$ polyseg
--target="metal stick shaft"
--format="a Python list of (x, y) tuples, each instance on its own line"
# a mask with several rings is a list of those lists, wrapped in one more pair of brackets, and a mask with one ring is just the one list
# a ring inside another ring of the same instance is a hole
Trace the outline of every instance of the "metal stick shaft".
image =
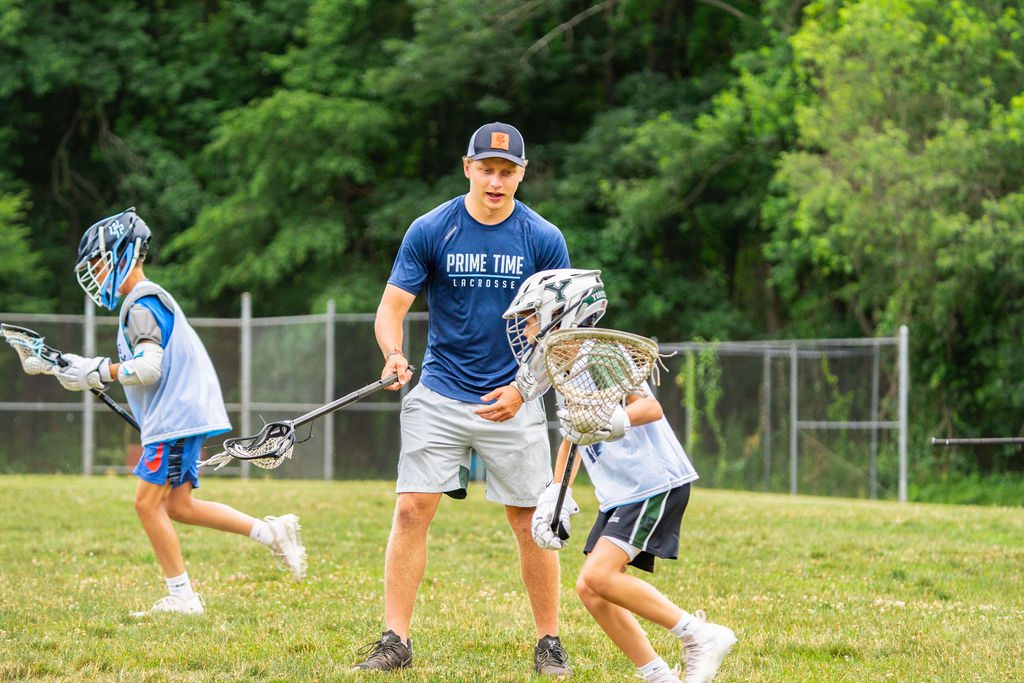
[(931, 446), (977, 445), (1024, 445), (1024, 437), (983, 437), (981, 438), (953, 438), (949, 439), (931, 438)]
[(136, 420), (107, 394), (97, 389), (91, 389), (90, 391), (126, 422), (137, 431), (141, 431)]
[[(293, 426), (298, 427), (316, 419), (323, 415), (360, 400), (377, 391), (398, 381), (398, 375), (394, 374), (352, 392), (293, 420)], [(414, 366), (409, 366), (410, 371), (416, 370)]]
[(579, 446), (575, 443), (570, 443), (570, 449), (568, 453), (559, 492), (552, 517), (551, 528), (562, 540), (567, 540), (569, 536), (568, 532), (560, 522), (560, 515), (566, 494), (570, 484)]

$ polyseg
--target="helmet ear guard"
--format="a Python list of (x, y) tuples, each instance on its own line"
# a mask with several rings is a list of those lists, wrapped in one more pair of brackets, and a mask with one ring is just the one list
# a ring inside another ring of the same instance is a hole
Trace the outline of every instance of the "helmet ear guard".
[(116, 309), (121, 296), (120, 289), (135, 266), (145, 258), (152, 233), (146, 224), (135, 212), (135, 208), (131, 207), (123, 212), (100, 220), (88, 228), (81, 238), (75, 270), (78, 281), (85, 292), (96, 304), (111, 310)]

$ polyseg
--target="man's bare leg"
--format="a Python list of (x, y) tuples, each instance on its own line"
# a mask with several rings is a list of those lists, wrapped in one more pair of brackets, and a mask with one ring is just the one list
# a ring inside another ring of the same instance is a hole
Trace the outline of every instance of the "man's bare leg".
[(400, 493), (397, 497), (393, 521), (386, 552), (385, 565), (385, 625), (404, 641), (408, 640), (416, 596), (425, 571), (427, 556), (427, 532), (437, 508), (442, 493)]
[(530, 527), (535, 508), (506, 506), (506, 515), (516, 537), (519, 549), (521, 575), (530, 603), (538, 638), (548, 635), (558, 636), (558, 613), (560, 601), (560, 566), (557, 552), (541, 549), (533, 540)]

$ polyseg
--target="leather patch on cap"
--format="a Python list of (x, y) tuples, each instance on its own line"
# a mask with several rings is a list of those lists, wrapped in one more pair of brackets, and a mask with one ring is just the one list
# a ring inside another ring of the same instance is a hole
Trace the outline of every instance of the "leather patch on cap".
[(500, 149), (509, 151), (510, 139), (508, 133), (496, 132), (492, 132), (490, 146), (493, 149)]

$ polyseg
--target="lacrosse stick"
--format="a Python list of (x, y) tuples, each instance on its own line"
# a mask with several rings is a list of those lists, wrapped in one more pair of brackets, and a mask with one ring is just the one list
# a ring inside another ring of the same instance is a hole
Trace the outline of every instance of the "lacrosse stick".
[[(267, 423), (257, 435), (226, 439), (223, 444), (225, 451), (199, 463), (203, 466), (215, 466), (214, 469), (220, 469), (233, 459), (251, 463), (264, 469), (274, 469), (292, 456), (293, 449), (297, 441), (295, 429), (322, 416), (358, 401), (398, 381), (398, 375), (395, 374), (367, 385), (295, 419)], [(414, 366), (409, 366), (410, 371), (416, 370)]]
[[(653, 341), (640, 336), (615, 330), (598, 328), (576, 328), (554, 331), (545, 340), (545, 367), (552, 385), (563, 398), (568, 420), (576, 430), (582, 433), (591, 433), (604, 429), (609, 422), (617, 406), (655, 371), (659, 357), (658, 345)], [(572, 442), (567, 458), (560, 489), (552, 519), (552, 529), (563, 541), (569, 537), (560, 522), (559, 518), (577, 455), (578, 445)]]
[[(45, 344), (42, 336), (30, 329), (8, 324), (0, 324), (0, 335), (19, 355), (23, 369), (28, 375), (54, 374), (58, 367), (65, 367), (70, 364), (63, 357), (61, 352)], [(100, 389), (90, 389), (91, 393), (97, 397), (136, 430), (140, 429), (135, 419), (112, 398)]]

